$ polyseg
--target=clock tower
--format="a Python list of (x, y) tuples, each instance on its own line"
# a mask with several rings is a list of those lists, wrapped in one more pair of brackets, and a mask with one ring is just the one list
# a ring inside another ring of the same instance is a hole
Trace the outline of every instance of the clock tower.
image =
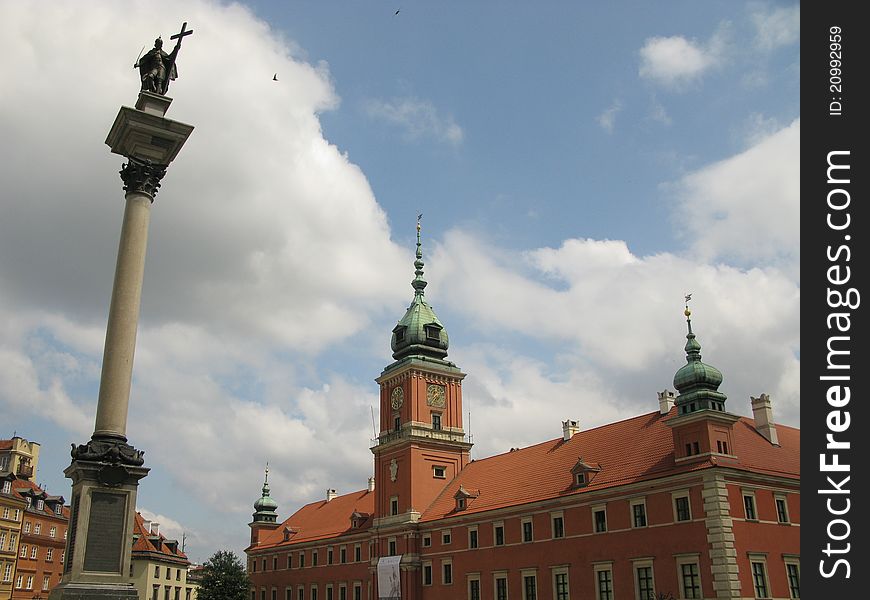
[(468, 462), (471, 443), (466, 440), (462, 419), (462, 382), (465, 376), (455, 364), (447, 360), (448, 333), (424, 297), (423, 261), (420, 238), (420, 223), (418, 218), (415, 276), (412, 282), (414, 297), (405, 314), (392, 331), (391, 345), (395, 361), (386, 367), (376, 381), (380, 386), (380, 432), (373, 448), (377, 486), (375, 505), (375, 524), (382, 527), (415, 522), (419, 516)]

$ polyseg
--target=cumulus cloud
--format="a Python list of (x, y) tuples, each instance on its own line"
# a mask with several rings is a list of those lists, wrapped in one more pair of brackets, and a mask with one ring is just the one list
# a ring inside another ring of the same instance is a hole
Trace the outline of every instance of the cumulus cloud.
[(761, 138), (756, 144), (739, 154), (686, 175), (676, 186), (677, 208), (675, 212), (677, 225), (690, 241), (692, 249), (702, 260), (722, 260), (745, 266), (765, 264), (779, 266), (797, 280), (799, 273), (799, 247), (800, 213), (799, 209), (800, 121), (796, 119), (788, 126)]
[(366, 105), (365, 110), (370, 117), (388, 122), (401, 128), (406, 138), (410, 140), (417, 140), (423, 138), (429, 138), (456, 146), (462, 142), (464, 134), (462, 129), (455, 121), (452, 115), (442, 115), (431, 102), (414, 97), (402, 97), (389, 100), (372, 99)]
[(639, 52), (640, 56), (639, 76), (665, 88), (679, 90), (698, 80), (709, 70), (723, 61), (725, 52), (729, 27), (729, 23), (722, 23), (708, 41), (702, 42), (679, 35), (666, 37), (658, 36), (648, 38)]
[(622, 102), (617, 98), (613, 103), (598, 116), (596, 120), (602, 128), (608, 133), (612, 133), (614, 129), (617, 114), (622, 110)]
[(751, 14), (751, 19), (756, 30), (756, 37), (755, 42), (758, 47), (765, 50), (770, 50), (797, 42), (800, 34), (800, 5), (796, 3), (794, 5), (777, 7), (770, 10), (758, 9)]

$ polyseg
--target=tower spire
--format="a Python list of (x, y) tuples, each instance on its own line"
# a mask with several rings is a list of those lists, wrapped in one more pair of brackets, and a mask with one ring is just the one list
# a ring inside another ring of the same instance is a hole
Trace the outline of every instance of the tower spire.
[(717, 390), (723, 379), (722, 373), (716, 368), (701, 361), (701, 346), (692, 330), (691, 313), (688, 304), (692, 294), (687, 294), (685, 298), (686, 302), (684, 313), (687, 320), (687, 341), (685, 345), (686, 358), (687, 364), (678, 370), (674, 377), (674, 385), (680, 395), (675, 399), (680, 414), (706, 409), (724, 411), (724, 403), (728, 396)]
[(416, 243), (416, 260), (414, 261), (415, 271), (415, 277), (412, 282), (412, 286), (415, 291), (415, 296), (422, 296), (427, 283), (423, 278), (423, 271), (424, 263), (422, 259), (421, 238), (421, 220), (423, 215), (422, 213), (417, 216), (416, 229), (417, 240)]

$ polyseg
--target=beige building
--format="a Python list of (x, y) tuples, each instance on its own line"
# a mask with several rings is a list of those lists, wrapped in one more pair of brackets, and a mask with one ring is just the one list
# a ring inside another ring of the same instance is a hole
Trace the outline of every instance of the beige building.
[(35, 479), (39, 459), (40, 443), (32, 442), (17, 436), (9, 440), (0, 440), (0, 475), (11, 473), (26, 479)]
[(9, 472), (0, 473), (0, 600), (9, 600), (12, 594), (16, 573), (16, 563), (21, 535), (21, 526), (27, 502), (12, 489), (17, 478)]
[(159, 532), (159, 523), (146, 520), (137, 512), (135, 519), (130, 577), (142, 600), (195, 600), (197, 596), (197, 583), (188, 580), (189, 561), (176, 540), (168, 539)]

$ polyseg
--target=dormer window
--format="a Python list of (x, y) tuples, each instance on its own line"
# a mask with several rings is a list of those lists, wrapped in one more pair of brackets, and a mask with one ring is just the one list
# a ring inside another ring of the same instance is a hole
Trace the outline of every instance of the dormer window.
[(2, 488), (2, 493), (7, 494), (11, 493), (11, 481), (7, 480), (8, 481), (4, 481)]
[(573, 477), (572, 485), (576, 488), (584, 487), (589, 484), (597, 473), (601, 471), (601, 465), (594, 466), (584, 461), (582, 456), (571, 470)]
[(43, 510), (44, 508), (44, 502), (42, 499), (38, 499), (37, 502), (36, 506), (37, 510)]
[(456, 509), (459, 510), (464, 510), (466, 507), (466, 499), (463, 497), (459, 497), (461, 498), (457, 498), (456, 505)]
[(479, 492), (474, 492), (467, 490), (461, 485), (459, 489), (454, 496), (456, 502), (455, 509), (457, 511), (461, 511), (466, 509), (470, 500), (478, 497)]
[(432, 341), (439, 342), (440, 340), (441, 327), (435, 324), (431, 324), (424, 327), (427, 341)]
[(405, 333), (407, 328), (404, 326), (398, 326), (393, 330), (395, 337), (397, 343), (403, 342), (405, 339)]

